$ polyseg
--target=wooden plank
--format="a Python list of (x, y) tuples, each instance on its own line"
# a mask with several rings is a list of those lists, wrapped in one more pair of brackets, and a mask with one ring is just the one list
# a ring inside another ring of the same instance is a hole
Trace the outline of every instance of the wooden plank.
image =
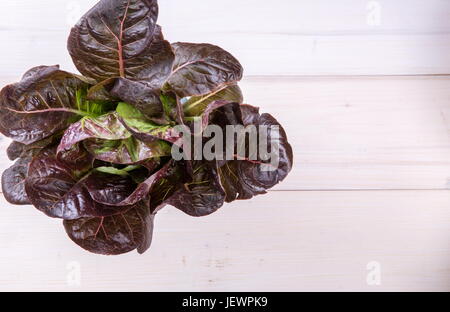
[[(450, 2), (443, 0), (422, 1), (418, 0), (380, 1), (349, 0), (345, 1), (310, 1), (282, 0), (276, 4), (254, 0), (246, 1), (206, 2), (202, 0), (191, 1), (172, 0), (160, 2), (161, 15), (159, 20), (169, 41), (209, 42), (222, 46), (240, 59), (248, 75), (361, 75), (444, 74), (450, 73), (448, 58), (450, 54)], [(3, 0), (0, 14), (0, 40), (8, 43), (8, 48), (0, 51), (2, 75), (14, 75), (36, 65), (58, 63), (68, 70), (75, 70), (66, 49), (66, 42), (70, 28), (82, 13), (94, 4), (97, 0), (46, 0), (37, 2)], [(370, 21), (375, 10), (368, 3), (378, 3), (379, 24), (373, 25)], [(185, 12), (195, 12), (195, 18)]]
[[(275, 190), (304, 190), (401, 189), (448, 189), (450, 185), (450, 108), (448, 104), (450, 97), (450, 77), (394, 77), (384, 78), (362, 77), (347, 78), (269, 77), (246, 77), (241, 85), (248, 103), (262, 107), (260, 111), (272, 113), (285, 127), (294, 150), (295, 160), (295, 167), (285, 182), (278, 186)], [(3, 152), (0, 156), (0, 171), (11, 165)], [(0, 142), (0, 150), (5, 150), (10, 141), (3, 138)], [(13, 79), (0, 79), (2, 85)]]
[[(194, 32), (180, 33), (175, 36), (166, 36), (170, 41), (201, 42), (209, 42), (220, 46), (236, 56), (244, 66), (246, 75), (387, 75), (446, 74), (450, 73), (448, 58), (450, 54), (450, 34), (399, 36), (401, 35), (361, 35), (345, 36), (323, 35), (257, 34), (239, 33), (218, 35), (214, 33), (200, 34)], [(68, 32), (64, 31), (47, 32), (28, 30), (0, 31), (0, 39), (4, 42), (9, 42), (8, 48), (0, 52), (3, 75), (15, 75), (37, 65), (47, 65), (60, 64), (62, 68), (71, 71), (76, 70), (66, 49)]]
[[(368, 191), (354, 192), (276, 192), (245, 202), (230, 204), (212, 216), (198, 219), (189, 217), (172, 208), (167, 208), (157, 217), (153, 248), (143, 256), (132, 254), (116, 257), (105, 257), (87, 254), (67, 239), (59, 220), (52, 220), (30, 207), (10, 206), (1, 199), (0, 220), (0, 290), (83, 291), (343, 291), (450, 291), (450, 248), (448, 241), (450, 234), (450, 197), (448, 191)], [(367, 286), (367, 264), (376, 261), (381, 267), (381, 286)], [(67, 281), (73, 261), (81, 268), (81, 287), (69, 287)]]
[(242, 85), (247, 102), (261, 107), (262, 111), (273, 113), (285, 127), (293, 146), (296, 164), (290, 176), (279, 188), (280, 190), (343, 189), (444, 189), (449, 187), (450, 157), (449, 119), (450, 78), (404, 77), (379, 78), (367, 77), (342, 78), (274, 77), (247, 78)]
[[(159, 0), (159, 22), (162, 26), (173, 29), (185, 29), (198, 32), (244, 32), (301, 32), (310, 34), (319, 33), (339, 33), (344, 34), (377, 31), (387, 33), (425, 33), (450, 31), (450, 22), (448, 18), (450, 3), (446, 0), (395, 0), (344, 0), (340, 1), (320, 0), (280, 0), (276, 3), (264, 2), (257, 0), (230, 0), (222, 2), (214, 2), (203, 0), (192, 0), (188, 2), (181, 0)], [(27, 0), (2, 0), (2, 9), (0, 13), (0, 26), (5, 29), (31, 29), (52, 30), (72, 26), (82, 15), (98, 2), (98, 0), (42, 0), (38, 2), (31, 2)], [(186, 12), (195, 13), (195, 18)], [(379, 20), (377, 25), (376, 18), (378, 14)]]

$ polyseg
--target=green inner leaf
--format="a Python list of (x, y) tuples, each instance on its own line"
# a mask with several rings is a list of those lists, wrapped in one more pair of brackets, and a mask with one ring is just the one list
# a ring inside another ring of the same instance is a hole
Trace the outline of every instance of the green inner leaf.
[(160, 99), (163, 105), (163, 108), (166, 114), (169, 115), (176, 106), (177, 105), (176, 100), (176, 99), (169, 95), (162, 94), (160, 97)]
[(225, 100), (231, 102), (242, 104), (243, 102), (243, 97), (242, 92), (238, 85), (232, 85), (230, 86), (224, 86), (208, 94), (200, 96), (184, 97), (182, 101), (185, 117), (190, 117), (201, 116), (204, 112), (208, 105), (218, 100)]
[(88, 90), (84, 88), (76, 90), (76, 102), (78, 110), (77, 114), (87, 117), (98, 117), (105, 114), (110, 111), (115, 110), (116, 104), (112, 102), (100, 101), (96, 101), (88, 100), (87, 97)]
[(121, 140), (100, 140), (89, 141), (85, 143), (86, 148), (97, 157), (105, 161), (119, 162), (119, 160), (115, 160), (100, 157), (102, 155), (119, 153), (119, 159), (124, 160), (130, 158), (131, 162), (136, 163), (145, 159), (155, 158), (170, 155), (171, 147), (166, 141), (158, 140), (147, 144), (139, 141), (133, 137)]
[(162, 126), (155, 123), (149, 120), (137, 109), (133, 106), (124, 102), (120, 102), (117, 107), (116, 110), (119, 116), (124, 119), (128, 126), (136, 129), (141, 132), (146, 133), (154, 133), (152, 134), (163, 133), (172, 127), (170, 126)]
[(130, 172), (141, 168), (141, 166), (139, 165), (131, 165), (124, 168), (120, 169), (113, 167), (107, 167), (105, 166), (96, 168), (95, 170), (99, 172), (115, 175), (124, 176), (128, 176)]

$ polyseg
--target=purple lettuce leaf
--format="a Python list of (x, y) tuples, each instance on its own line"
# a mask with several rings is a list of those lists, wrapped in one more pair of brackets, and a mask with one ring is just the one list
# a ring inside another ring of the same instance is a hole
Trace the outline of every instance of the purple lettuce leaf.
[[(89, 193), (83, 186), (84, 177), (79, 178), (81, 173), (86, 169), (80, 170), (79, 165), (85, 160), (89, 160), (86, 155), (81, 153), (81, 148), (79, 151), (79, 158), (76, 157), (76, 151), (71, 151), (69, 156), (64, 154), (56, 156), (56, 147), (45, 149), (32, 159), (28, 171), (28, 175), (25, 181), (25, 189), (31, 203), (39, 210), (51, 217), (69, 220), (78, 219), (82, 217), (105, 216), (116, 214), (127, 207), (113, 207), (97, 203), (90, 197)], [(117, 192), (122, 190), (117, 186)], [(79, 168), (73, 168), (74, 164)]]
[(74, 145), (85, 140), (90, 139), (115, 140), (127, 139), (131, 137), (131, 133), (127, 130), (119, 120), (115, 112), (95, 118), (85, 118), (71, 125), (65, 132), (58, 147), (58, 152), (60, 152), (70, 148)]
[(269, 161), (258, 158), (254, 160), (248, 158), (244, 155), (235, 155), (236, 160), (220, 161), (219, 174), (221, 181), (226, 193), (226, 201), (231, 202), (235, 200), (251, 199), (254, 196), (267, 193), (267, 191), (285, 179), (291, 170), (293, 165), (293, 153), (291, 145), (288, 142), (286, 133), (282, 127), (274, 117), (269, 114), (260, 114), (258, 108), (248, 105), (239, 105), (239, 110), (236, 114), (231, 114), (232, 106), (225, 109), (220, 109), (219, 114), (214, 117), (210, 122), (215, 123), (219, 117), (222, 123), (224, 118), (228, 119), (228, 123), (232, 124), (238, 120), (245, 126), (254, 125), (259, 130), (261, 126), (279, 126), (279, 135), (275, 136), (273, 132), (268, 127), (266, 137), (269, 147), (279, 146), (278, 159), (278, 165), (268, 170), (271, 165)]
[(114, 77), (155, 80), (162, 79), (170, 73), (174, 56), (170, 44), (164, 40), (160, 27), (156, 25), (158, 14), (158, 5), (156, 0), (102, 0), (84, 15), (72, 30), (68, 42), (68, 49), (77, 68), (83, 75), (94, 79), (98, 82)]
[(25, 180), (27, 176), (28, 168), (31, 161), (30, 157), (25, 158), (21, 158), (16, 161), (14, 165), (4, 171), (2, 175), (2, 191), (5, 198), (9, 203), (17, 205), (29, 205), (30, 203), (27, 194), (25, 190)]
[(163, 141), (155, 141), (148, 143), (143, 142), (135, 139), (129, 131), (127, 130), (119, 119), (116, 112), (112, 112), (96, 118), (84, 118), (78, 122), (71, 125), (65, 132), (58, 147), (58, 153), (68, 149), (81, 142), (83, 142), (86, 149), (97, 159), (116, 164), (135, 164), (151, 158), (155, 158), (170, 155), (171, 147)]
[(188, 181), (183, 184), (178, 190), (167, 199), (164, 203), (175, 207), (187, 214), (196, 217), (201, 217), (209, 215), (215, 212), (222, 207), (225, 201), (225, 192), (221, 185), (215, 162), (198, 161), (194, 161), (191, 165), (193, 169), (193, 173), (190, 177)]
[(145, 252), (150, 247), (152, 239), (154, 219), (155, 215), (151, 214), (148, 206), (141, 202), (115, 215), (106, 217), (100, 217), (82, 218), (75, 220), (64, 220), (64, 226), (67, 233), (71, 240), (84, 249), (95, 254), (108, 255), (118, 255), (130, 252), (136, 249), (141, 254)]
[(59, 141), (62, 135), (60, 132), (56, 134), (39, 141), (33, 143), (28, 145), (14, 141), (8, 146), (7, 151), (7, 156), (11, 161), (15, 160), (19, 158), (32, 157), (34, 156), (47, 146), (52, 145)]
[(124, 185), (126, 186), (133, 185), (133, 181), (132, 177), (126, 173), (115, 175), (103, 172), (95, 171), (87, 177), (83, 182), (91, 197), (96, 202), (104, 205), (120, 207), (133, 205), (141, 201), (146, 201), (154, 186), (162, 179), (168, 175), (168, 171), (173, 165), (172, 161), (170, 161), (160, 169), (154, 173), (139, 185), (127, 188), (128, 192), (121, 192), (117, 193), (116, 185)]
[(13, 161), (21, 157), (27, 145), (14, 141), (8, 146), (7, 151), (7, 155), (9, 160)]
[(181, 98), (192, 96), (196, 96), (205, 95), (223, 88), (224, 86), (233, 85), (242, 79), (243, 69), (239, 61), (226, 51), (216, 46), (209, 44), (200, 44), (179, 42), (172, 44), (175, 55), (175, 59), (172, 72), (164, 84), (163, 91), (173, 91)]
[(133, 164), (141, 164), (149, 160), (161, 157), (169, 156), (171, 152), (171, 148), (169, 144), (161, 140), (148, 143), (140, 141), (133, 137), (122, 140), (113, 140), (91, 139), (85, 140), (83, 143), (84, 147), (97, 159), (114, 164), (132, 165)]
[(58, 66), (41, 66), (31, 70), (25, 74), (23, 79), (20, 82), (4, 87), (0, 93), (0, 132), (18, 142), (25, 144), (30, 144), (46, 138), (68, 127), (72, 122), (86, 113), (80, 99), (80, 95), (88, 89), (89, 85), (87, 80), (78, 76), (59, 70)]

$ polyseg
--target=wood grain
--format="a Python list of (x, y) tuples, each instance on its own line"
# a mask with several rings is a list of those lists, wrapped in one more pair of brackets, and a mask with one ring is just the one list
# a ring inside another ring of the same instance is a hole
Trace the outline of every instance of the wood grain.
[(334, 77), (324, 78), (302, 77), (287, 77), (259, 78), (247, 78), (242, 85), (247, 102), (261, 107), (261, 111), (273, 113), (285, 127), (294, 148), (296, 165), (290, 177), (277, 189), (286, 190), (337, 189), (341, 190), (356, 189), (448, 189), (450, 169), (450, 142), (449, 138), (450, 107), (448, 103), (450, 98), (450, 77), (356, 77), (350, 78)]
[[(179, 0), (160, 1), (160, 23), (168, 40), (175, 41), (210, 42), (219, 45), (233, 53), (244, 65), (247, 75), (375, 75), (450, 74), (450, 34), (450, 2), (445, 0), (398, 0), (394, 1), (382, 0), (375, 1), (357, 0), (336, 1), (322, 0), (281, 0), (276, 3), (253, 0), (208, 1), (204, 0), (187, 1)], [(66, 43), (70, 28), (97, 0), (44, 0), (40, 1), (18, 0), (3, 0), (0, 5), (0, 40), (9, 47), (0, 51), (0, 64), (3, 75), (14, 75), (36, 65), (59, 63), (65, 69), (73, 71), (74, 67), (66, 50)], [(373, 14), (379, 17), (379, 23), (370, 23)], [(369, 3), (375, 3), (377, 8), (373, 8)]]
[[(81, 250), (66, 237), (60, 221), (50, 219), (31, 207), (13, 207), (1, 200), (0, 223), (2, 230), (0, 234), (0, 290), (91, 291), (333, 291), (450, 291), (450, 248), (448, 242), (450, 238), (450, 197), (447, 191), (412, 192), (386, 191), (364, 192), (277, 192), (245, 202), (228, 205), (215, 215), (199, 219), (189, 217), (170, 207), (158, 214), (153, 248), (142, 257), (134, 253), (117, 257), (104, 257), (89, 254)], [(367, 263), (377, 261), (381, 266), (381, 286), (367, 286)], [(69, 287), (66, 280), (70, 272), (66, 266), (73, 261), (79, 263), (81, 270), (81, 287)]]

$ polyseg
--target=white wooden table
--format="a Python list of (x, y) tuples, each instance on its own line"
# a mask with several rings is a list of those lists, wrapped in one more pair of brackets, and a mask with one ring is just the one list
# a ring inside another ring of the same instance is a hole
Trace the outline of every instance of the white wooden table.
[[(212, 216), (199, 219), (189, 217), (173, 208), (164, 209), (157, 217), (153, 246), (145, 255), (131, 254), (115, 257), (104, 257), (86, 253), (67, 238), (60, 220), (50, 219), (31, 207), (11, 206), (0, 196), (0, 290), (129, 291), (450, 291), (450, 76), (441, 75), (450, 73), (450, 1), (380, 1), (384, 19), (378, 28), (365, 24), (367, 1), (348, 0), (341, 6), (334, 1), (308, 1), (284, 0), (275, 8), (262, 1), (228, 1), (229, 7), (217, 2), (198, 0), (189, 2), (200, 12), (194, 22), (184, 13), (183, 0), (161, 1), (161, 20), (169, 40), (208, 41), (220, 44), (241, 58), (248, 74), (241, 84), (247, 101), (274, 115), (285, 127), (294, 150), (295, 166), (287, 180), (265, 196), (228, 205)], [(84, 10), (96, 1), (40, 0), (56, 18), (42, 19), (33, 15), (34, 2), (3, 0), (0, 6), (0, 38), (8, 43), (8, 49), (0, 49), (0, 85), (16, 80), (31, 65), (58, 63), (73, 71), (65, 49), (65, 38), (68, 26), (57, 28), (66, 16), (62, 12), (72, 12), (75, 3)], [(0, 171), (11, 165), (4, 153), (9, 141), (2, 137), (0, 141)], [(243, 26), (228, 27), (227, 11), (236, 24), (248, 19)], [(15, 10), (31, 18), (14, 19)], [(276, 9), (278, 13), (270, 23), (263, 23)], [(80, 284), (72, 283), (79, 272)]]

